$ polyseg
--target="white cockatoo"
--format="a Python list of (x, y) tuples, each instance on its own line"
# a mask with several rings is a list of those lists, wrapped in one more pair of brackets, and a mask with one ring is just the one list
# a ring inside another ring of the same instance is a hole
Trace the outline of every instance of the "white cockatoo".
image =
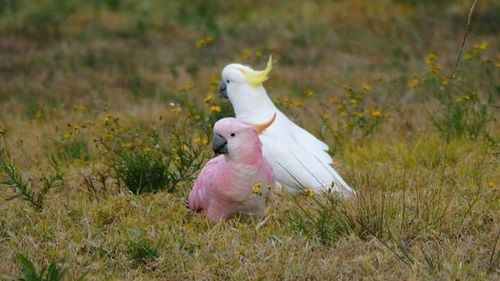
[(236, 119), (249, 124), (259, 124), (268, 120), (277, 112), (276, 119), (270, 127), (259, 136), (263, 146), (263, 155), (272, 166), (276, 181), (285, 187), (288, 192), (295, 194), (302, 192), (307, 188), (311, 188), (317, 192), (321, 192), (333, 190), (345, 197), (355, 194), (352, 188), (348, 185), (331, 165), (333, 160), (328, 153), (328, 146), (323, 142), (293, 122), (274, 105), (263, 86), (263, 82), (267, 80), (272, 67), (272, 58), (270, 57), (265, 70), (257, 71), (249, 67), (241, 64), (230, 64), (224, 67), (222, 74), (222, 81), (219, 88), (219, 94), (223, 97), (229, 99), (233, 107)]

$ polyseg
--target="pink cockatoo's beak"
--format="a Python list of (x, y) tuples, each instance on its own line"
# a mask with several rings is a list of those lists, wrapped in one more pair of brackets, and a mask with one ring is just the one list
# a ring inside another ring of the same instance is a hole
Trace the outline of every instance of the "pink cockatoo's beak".
[(215, 134), (213, 141), (213, 151), (217, 154), (226, 154), (228, 153), (227, 142), (226, 138), (218, 134)]

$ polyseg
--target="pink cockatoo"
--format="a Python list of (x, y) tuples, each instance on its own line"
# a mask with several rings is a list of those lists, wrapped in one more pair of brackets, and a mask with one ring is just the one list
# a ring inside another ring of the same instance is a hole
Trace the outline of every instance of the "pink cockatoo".
[(203, 213), (211, 221), (216, 223), (235, 214), (254, 215), (262, 216), (269, 194), (274, 182), (274, 175), (270, 164), (264, 158), (262, 152), (262, 145), (258, 136), (275, 121), (276, 113), (270, 120), (262, 124), (250, 125), (243, 123), (234, 118), (224, 118), (215, 123), (214, 128), (213, 151), (220, 155), (210, 160), (200, 172), (188, 197), (189, 208)]

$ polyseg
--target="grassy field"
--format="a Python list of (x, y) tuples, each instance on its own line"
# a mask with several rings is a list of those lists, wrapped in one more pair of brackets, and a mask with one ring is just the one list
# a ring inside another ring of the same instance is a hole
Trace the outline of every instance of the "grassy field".
[[(453, 71), (472, 1), (353, 0), (349, 1), (202, 1), (62, 0), (18, 1), (0, 0), (0, 280), (111, 280), (500, 280), (500, 128), (498, 120), (500, 93), (500, 4), (496, 1), (477, 1), (468, 36), (458, 68)], [(265, 86), (271, 98), (289, 117), (328, 143), (337, 169), (358, 192), (359, 197), (342, 202), (333, 196), (292, 196), (276, 191), (268, 205), (265, 220), (234, 219), (215, 225), (185, 208), (185, 199), (200, 168), (212, 155), (210, 143), (214, 121), (233, 114), (231, 105), (218, 97), (217, 87), (222, 67), (236, 61), (261, 69), (272, 54), (275, 68)]]

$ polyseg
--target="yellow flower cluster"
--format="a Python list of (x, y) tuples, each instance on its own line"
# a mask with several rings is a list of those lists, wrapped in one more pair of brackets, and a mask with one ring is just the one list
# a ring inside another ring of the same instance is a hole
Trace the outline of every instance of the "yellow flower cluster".
[(38, 120), (42, 118), (43, 114), (43, 111), (42, 110), (38, 110), (35, 114), (34, 118)]
[(314, 97), (315, 95), (314, 91), (310, 90), (309, 90), (305, 92), (305, 96), (308, 97)]
[(458, 103), (459, 102), (464, 102), (469, 101), (473, 98), (469, 95), (464, 95), (462, 96), (461, 96), (456, 99)]
[(171, 108), (170, 111), (174, 116), (178, 116), (182, 113), (182, 109), (179, 105), (172, 103), (170, 104)]
[(371, 109), (370, 112), (371, 116), (377, 118), (383, 117), (382, 116), (383, 114), (381, 110), (379, 109)]
[(372, 90), (372, 88), (369, 84), (365, 83), (362, 85), (363, 90), (367, 92), (371, 92)]
[(121, 146), (122, 149), (129, 149), (133, 147), (133, 144), (129, 142), (125, 143), (122, 143)]
[(204, 136), (205, 137), (202, 137), (199, 136), (194, 138), (194, 143), (201, 146), (201, 145), (205, 145), (209, 143), (209, 141), (208, 137)]
[(424, 60), (425, 63), (428, 67), (432, 74), (438, 74), (441, 70), (442, 68), (440, 64), (438, 63), (437, 62), (438, 56), (434, 53), (432, 52), (428, 54)]
[(416, 78), (411, 79), (408, 83), (408, 87), (411, 88), (415, 89), (416, 88), (420, 85), (421, 81), (420, 79), (415, 77)]
[(311, 188), (307, 188), (303, 190), (305, 191), (304, 192), (306, 196), (310, 197), (314, 197), (316, 194), (315, 190)]
[(209, 94), (209, 95), (206, 96), (204, 100), (205, 103), (209, 103), (213, 100), (213, 96)]
[(195, 44), (197, 48), (201, 48), (209, 45), (213, 43), (214, 40), (212, 36), (205, 36), (207, 37), (203, 37), (197, 40)]
[(72, 109), (73, 109), (73, 111), (77, 112), (81, 112), (80, 113), (85, 111), (85, 107), (82, 105), (76, 104), (78, 105), (74, 105)]
[(443, 76), (441, 80), (441, 84), (445, 86), (449, 84), (449, 79), (447, 77)]
[(244, 49), (241, 55), (241, 59), (244, 60), (249, 60), (251, 57), (252, 52), (248, 49)]
[(487, 42), (484, 41), (473, 45), (473, 47), (471, 51), (465, 53), (463, 57), (465, 61), (466, 60), (469, 61), (475, 58), (481, 57), (479, 56), (488, 49), (489, 45)]
[(210, 106), (210, 109), (209, 109), (211, 113), (216, 113), (221, 112), (221, 107), (218, 105), (214, 105)]
[(240, 57), (242, 60), (247, 61), (251, 59), (254, 55), (256, 59), (262, 57), (263, 53), (261, 51), (257, 51), (254, 53), (249, 49), (244, 49), (241, 54)]
[(113, 117), (109, 112), (108, 115), (107, 113), (103, 119), (103, 122), (104, 126), (108, 126), (112, 123), (110, 122), (115, 122), (115, 123), (120, 119), (117, 117)]
[(302, 106), (302, 102), (297, 99), (292, 99), (292, 98), (288, 96), (284, 98), (278, 100), (279, 103), (285, 106), (301, 107)]
[(193, 84), (189, 83), (185, 85), (177, 88), (177, 92), (181, 93), (185, 93), (190, 91), (193, 90), (194, 87)]
[(489, 46), (490, 45), (486, 42), (484, 41), (474, 45), (473, 47), (474, 49), (482, 52), (486, 50)]
[(438, 58), (436, 54), (432, 52), (430, 53), (426, 56), (425, 60), (424, 60), (426, 65), (431, 66), (437, 59)]
[(257, 196), (262, 196), (262, 192), (261, 185), (262, 184), (258, 183), (256, 184), (252, 187), (251, 193), (252, 192), (254, 194), (259, 195)]

